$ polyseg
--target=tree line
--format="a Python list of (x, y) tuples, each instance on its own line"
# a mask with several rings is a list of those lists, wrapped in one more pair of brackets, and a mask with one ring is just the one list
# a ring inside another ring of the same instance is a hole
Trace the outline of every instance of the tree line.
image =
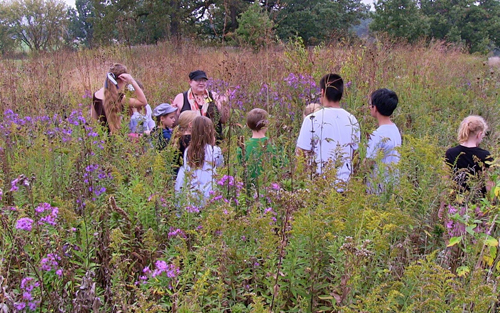
[(83, 47), (91, 48), (118, 43), (128, 45), (153, 44), (162, 41), (190, 38), (208, 42), (220, 42), (238, 45), (248, 45), (258, 48), (276, 41), (300, 37), (306, 45), (314, 45), (355, 35), (354, 29), (364, 27), (370, 36), (382, 33), (411, 42), (424, 38), (428, 40), (437, 39), (462, 44), (472, 52), (486, 52), (500, 45), (500, 0), (376, 0), (374, 12), (359, 0), (165, 0), (76, 0), (75, 7), (69, 7), (61, 0), (9, 0), (0, 4), (0, 53), (5, 54), (20, 50), (41, 51), (57, 50), (66, 47), (76, 48)]

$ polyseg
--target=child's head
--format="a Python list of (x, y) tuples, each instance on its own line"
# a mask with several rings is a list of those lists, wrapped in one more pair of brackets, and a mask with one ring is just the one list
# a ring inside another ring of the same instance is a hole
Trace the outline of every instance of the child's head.
[(268, 112), (262, 109), (258, 108), (255, 108), (248, 112), (246, 118), (247, 122), (247, 126), (253, 131), (259, 131), (263, 129), (268, 127), (269, 123), (268, 118)]
[(182, 112), (179, 117), (178, 122), (179, 131), (184, 132), (188, 131), (192, 128), (192, 124), (194, 120), (198, 115), (199, 117), (199, 112), (197, 111), (192, 110), (188, 110), (183, 112)]
[(198, 143), (203, 146), (207, 144), (214, 145), (215, 143), (215, 130), (213, 122), (209, 118), (202, 116), (197, 116), (192, 123), (192, 136), (191, 143)]
[(335, 102), (340, 102), (343, 94), (344, 85), (343, 84), (343, 79), (337, 74), (330, 73), (332, 74), (328, 74), (321, 78), (320, 83), (320, 88), (325, 97), (328, 101)]
[(192, 124), (191, 140), (189, 146), (187, 154), (188, 164), (192, 167), (197, 168), (201, 167), (204, 161), (205, 155), (205, 145), (215, 145), (215, 130), (213, 122), (209, 118), (202, 116), (197, 116), (194, 120)]
[(311, 103), (305, 107), (303, 111), (303, 116), (304, 118), (310, 114), (311, 114), (320, 110), (321, 108), (321, 104), (317, 103)]
[[(481, 116), (472, 115), (465, 118), (461, 123), (458, 130), (458, 142), (461, 144), (466, 142), (471, 136), (475, 136), (481, 133), (484, 137), (488, 129), (487, 123), (485, 121)], [(479, 139), (479, 143), (482, 139), (482, 135)]]
[(171, 106), (170, 104), (166, 103), (162, 103), (153, 110), (153, 114), (157, 119), (157, 123), (160, 127), (165, 128), (171, 128), (174, 126), (176, 119), (176, 113), (177, 109)]
[(391, 116), (397, 106), (398, 102), (398, 96), (394, 91), (384, 88), (383, 89), (379, 89), (373, 92), (370, 97), (370, 104), (375, 107), (380, 114), (384, 116)]

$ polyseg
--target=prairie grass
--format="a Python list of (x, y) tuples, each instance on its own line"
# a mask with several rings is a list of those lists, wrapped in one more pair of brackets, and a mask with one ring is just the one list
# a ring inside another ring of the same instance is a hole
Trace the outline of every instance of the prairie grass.
[[(470, 113), (484, 116), (491, 128), (482, 145), (498, 157), (500, 106), (500, 70), (487, 66), (486, 59), (438, 42), (428, 45), (405, 45), (381, 40), (371, 44), (343, 43), (307, 49), (299, 42), (273, 47), (260, 52), (228, 47), (204, 47), (192, 42), (127, 48), (119, 46), (104, 49), (54, 53), (21, 60), (0, 59), (0, 157), (1, 161), (0, 262), (1, 307), (19, 311), (104, 312), (445, 312), (496, 312), (498, 300), (497, 279), (500, 274), (498, 246), (498, 187), (479, 204), (455, 197), (443, 163), (445, 149), (456, 144), (456, 130), (461, 120)], [(107, 69), (114, 61), (125, 64), (132, 75), (143, 83), (149, 103), (154, 107), (188, 88), (188, 72), (197, 69), (206, 70), (212, 90), (228, 94), (231, 113), (222, 147), (226, 165), (218, 174), (218, 189), (204, 208), (178, 206), (172, 180), (173, 148), (160, 153), (147, 148), (147, 141), (131, 142), (126, 136), (125, 120), (122, 133), (111, 138), (88, 117), (93, 92), (102, 86)], [(318, 80), (329, 71), (341, 74), (346, 85), (342, 106), (356, 116), (363, 132), (359, 158), (364, 158), (366, 138), (377, 126), (366, 107), (369, 93), (384, 87), (396, 90), (401, 102), (393, 117), (404, 137), (399, 184), (379, 195), (366, 194), (365, 173), (359, 171), (352, 179), (345, 194), (338, 194), (331, 182), (335, 172), (318, 179), (296, 166), (294, 151), (305, 105), (318, 101)], [(244, 191), (241, 168), (236, 159), (237, 138), (251, 136), (244, 119), (245, 113), (257, 106), (270, 112), (271, 125), (268, 134), (277, 148), (281, 167), (266, 170), (259, 181), (258, 193)], [(490, 177), (500, 187), (496, 162)]]

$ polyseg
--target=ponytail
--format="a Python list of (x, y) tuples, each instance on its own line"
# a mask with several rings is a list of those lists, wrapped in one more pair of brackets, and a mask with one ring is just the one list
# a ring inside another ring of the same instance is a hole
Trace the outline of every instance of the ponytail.
[(488, 127), (485, 121), (481, 116), (472, 115), (465, 118), (461, 123), (458, 130), (458, 134), (457, 138), (459, 143), (461, 144), (465, 142), (469, 139), (471, 135), (475, 135), (481, 132), (487, 132)]

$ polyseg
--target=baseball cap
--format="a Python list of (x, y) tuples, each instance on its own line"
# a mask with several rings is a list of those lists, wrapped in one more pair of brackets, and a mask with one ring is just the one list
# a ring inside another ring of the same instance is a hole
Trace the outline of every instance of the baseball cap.
[(201, 70), (197, 70), (190, 73), (189, 74), (189, 79), (191, 80), (206, 79), (208, 80), (207, 76), (205, 72)]
[(160, 116), (164, 115), (177, 111), (177, 108), (172, 107), (170, 104), (166, 103), (163, 103), (159, 105), (153, 110), (153, 116)]

